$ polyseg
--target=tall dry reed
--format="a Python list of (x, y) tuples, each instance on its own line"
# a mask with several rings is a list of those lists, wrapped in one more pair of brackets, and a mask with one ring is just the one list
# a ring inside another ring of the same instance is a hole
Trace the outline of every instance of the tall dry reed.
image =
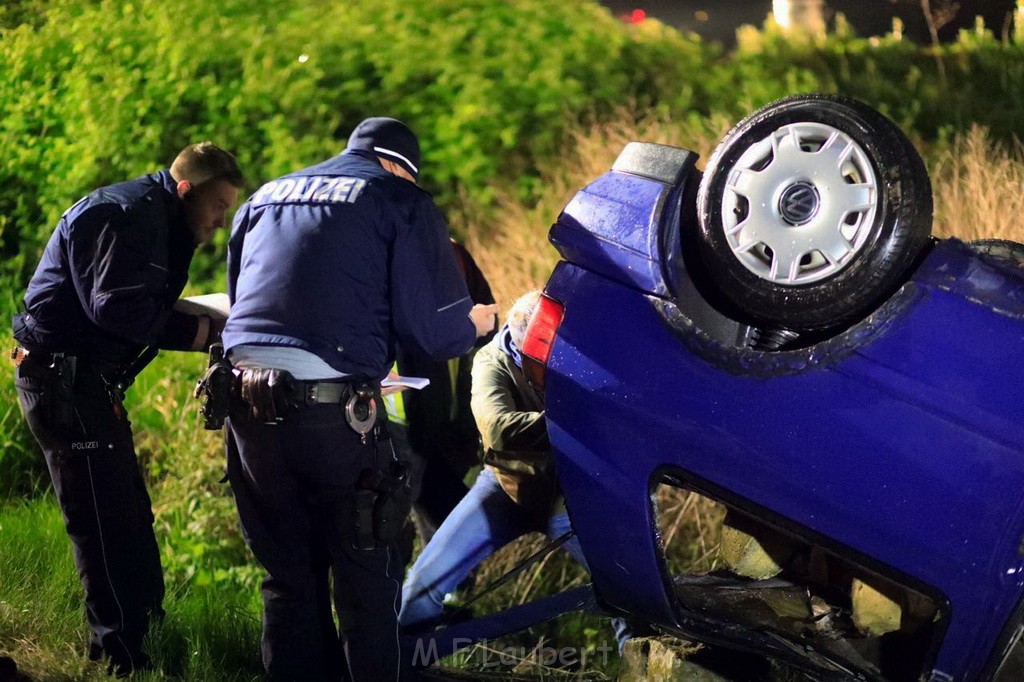
[(479, 213), (468, 209), (452, 218), (461, 233), (468, 235), (467, 246), (491, 283), (499, 304), (504, 309), (521, 294), (531, 289), (542, 287), (559, 257), (547, 239), (548, 230), (567, 202), (580, 188), (607, 171), (627, 143), (638, 140), (689, 147), (707, 158), (717, 139), (729, 128), (729, 121), (720, 117), (709, 120), (672, 121), (623, 109), (615, 120), (572, 132), (558, 161), (542, 171), (542, 192), (535, 202), (523, 202), (505, 188), (497, 188), (499, 210), (493, 219), (481, 219)]
[[(479, 211), (465, 210), (452, 219), (467, 237), (467, 244), (493, 286), (498, 302), (504, 307), (527, 290), (543, 286), (559, 256), (547, 240), (548, 230), (564, 206), (579, 189), (608, 170), (623, 147), (630, 141), (639, 140), (684, 146), (698, 152), (704, 162), (731, 124), (724, 119), (674, 121), (623, 111), (617, 120), (572, 132), (559, 161), (541, 172), (543, 191), (536, 203), (525, 202), (499, 187), (499, 210), (494, 218), (482, 219)], [(1024, 144), (1005, 145), (992, 140), (985, 128), (975, 127), (956, 137), (944, 150), (930, 153), (925, 148), (933, 190), (935, 210), (933, 233), (940, 237), (957, 237), (961, 239), (998, 238), (1024, 242)]]
[(1024, 241), (1024, 144), (1017, 142), (1012, 145), (998, 144), (991, 139), (986, 129), (974, 126), (966, 133), (955, 138), (949, 148), (939, 154), (930, 167), (935, 207), (934, 234), (941, 237), (956, 237), (966, 240), (990, 238)]

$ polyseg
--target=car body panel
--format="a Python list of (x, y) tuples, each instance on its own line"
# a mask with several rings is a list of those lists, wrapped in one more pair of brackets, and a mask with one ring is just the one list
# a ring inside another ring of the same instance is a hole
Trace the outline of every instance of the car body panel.
[(669, 193), (662, 184), (629, 175), (613, 175), (607, 183), (600, 180), (583, 190), (567, 205), (562, 218), (553, 228), (550, 238), (570, 261), (585, 261), (596, 271), (629, 286), (660, 295), (668, 295), (669, 289), (662, 272), (658, 225)]

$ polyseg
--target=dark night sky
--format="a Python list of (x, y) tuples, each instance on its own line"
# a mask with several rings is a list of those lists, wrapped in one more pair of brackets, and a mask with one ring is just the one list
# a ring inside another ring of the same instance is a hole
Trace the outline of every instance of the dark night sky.
[[(648, 14), (680, 29), (695, 31), (708, 39), (731, 43), (734, 39), (735, 28), (744, 23), (760, 26), (772, 9), (772, 0), (600, 0), (616, 15), (625, 15), (638, 8), (644, 9)], [(825, 0), (827, 13), (843, 12), (859, 36), (881, 35), (890, 31), (892, 16), (899, 16), (904, 20), (906, 36), (923, 43), (929, 40), (918, 0), (900, 0), (895, 3), (890, 0)], [(1002, 33), (1005, 17), (1015, 8), (1015, 0), (959, 0), (960, 9), (953, 23), (943, 29), (939, 36), (944, 40), (955, 38), (958, 28), (974, 27), (974, 17), (979, 14), (985, 18), (986, 26), (998, 36)], [(697, 21), (696, 12), (700, 10), (707, 12), (708, 21)]]

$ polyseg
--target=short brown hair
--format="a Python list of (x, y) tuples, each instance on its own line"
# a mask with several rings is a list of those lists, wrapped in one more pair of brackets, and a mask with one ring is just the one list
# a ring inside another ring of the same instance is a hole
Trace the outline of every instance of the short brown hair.
[(208, 141), (188, 145), (176, 157), (170, 167), (171, 174), (175, 181), (188, 181), (197, 186), (213, 180), (223, 180), (238, 188), (244, 187), (245, 179), (233, 155)]

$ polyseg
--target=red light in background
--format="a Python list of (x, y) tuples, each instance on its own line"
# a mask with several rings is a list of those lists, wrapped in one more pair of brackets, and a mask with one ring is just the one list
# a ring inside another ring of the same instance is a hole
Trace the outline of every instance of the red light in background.
[(646, 11), (638, 8), (633, 10), (630, 16), (630, 23), (637, 24), (643, 23), (647, 17)]

